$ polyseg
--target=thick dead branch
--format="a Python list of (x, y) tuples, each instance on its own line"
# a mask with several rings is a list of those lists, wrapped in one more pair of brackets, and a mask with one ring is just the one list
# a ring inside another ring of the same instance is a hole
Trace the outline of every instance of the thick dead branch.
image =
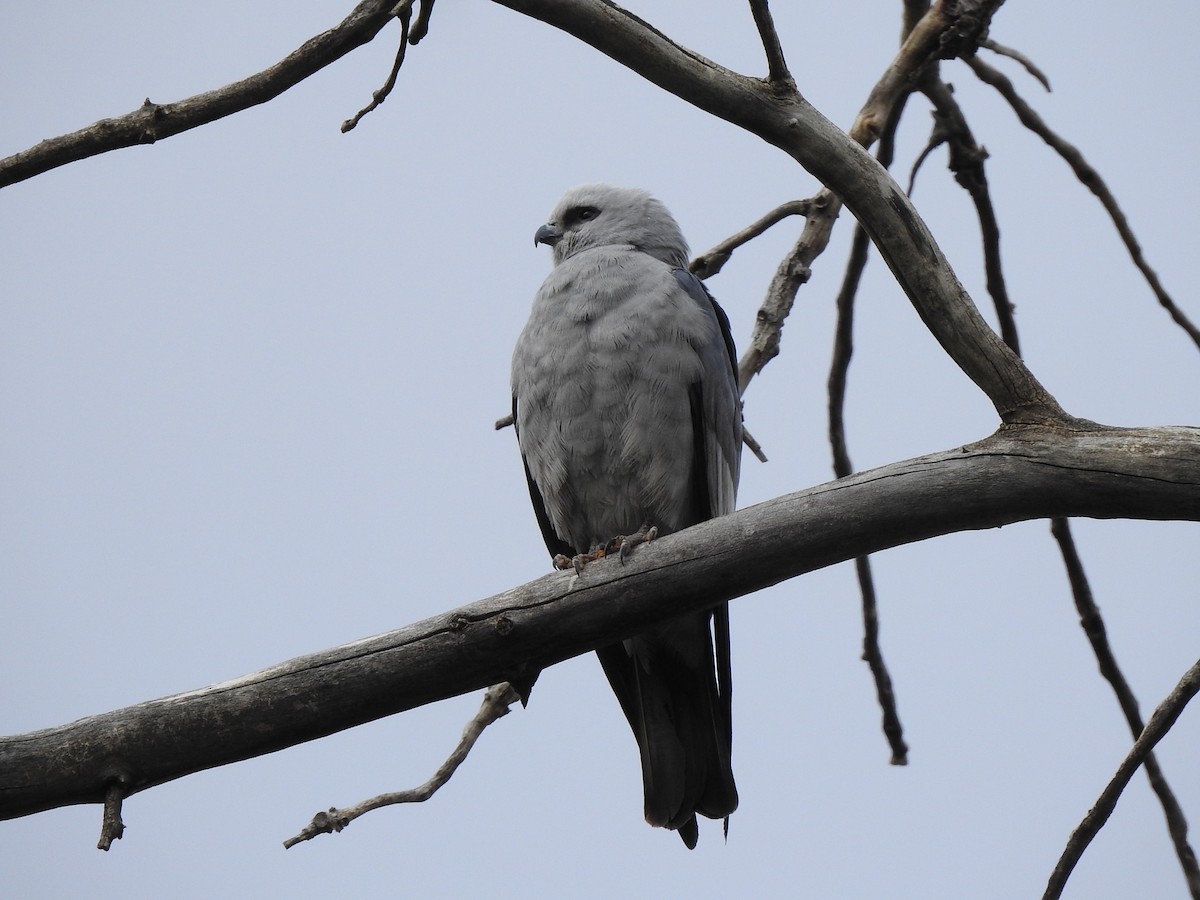
[(304, 657), (232, 681), (0, 741), (0, 818), (10, 818), (65, 805), (103, 801), (115, 770), (121, 772), (129, 795), (190, 773), (271, 752), (411, 708), (523, 676), (693, 610), (703, 609), (804, 573), (882, 549), (953, 532), (1057, 515), (1200, 520), (1200, 428), (1111, 429), (1093, 425), (1087, 428), (1008, 427), (976, 444), (896, 463), (770, 501), (661, 538), (624, 563), (602, 561), (589, 566), (582, 577), (558, 573), (398, 630)]
[(27, 150), (0, 161), (0, 188), (21, 181), (63, 165), (113, 150), (152, 143), (268, 101), (360, 46), (369, 42), (394, 16), (397, 0), (364, 0), (337, 26), (309, 40), (282, 60), (264, 71), (221, 88), (175, 102), (162, 104), (146, 100), (140, 108), (126, 115), (102, 120), (72, 133), (44, 141)]
[(1188, 703), (1200, 690), (1200, 661), (1198, 661), (1158, 707), (1096, 802), (1072, 834), (1048, 882), (1042, 900), (1057, 900), (1061, 895), (1066, 882), (1082, 854), (1112, 813), (1123, 790), (1155, 745), (1165, 736)]
[(414, 789), (382, 794), (345, 809), (332, 807), (327, 811), (318, 812), (299, 834), (284, 841), (285, 850), (297, 844), (323, 834), (340, 832), (353, 820), (366, 813), (385, 806), (407, 803), (423, 802), (431, 798), (451, 777), (465, 759), (484, 730), (509, 712), (512, 705), (522, 698), (513, 686), (506, 682), (487, 689), (479, 710), (465, 727), (460, 742), (431, 779)]
[(1100, 201), (1109, 215), (1134, 264), (1138, 268), (1160, 304), (1200, 349), (1200, 330), (1183, 312), (1174, 301), (1144, 257), (1141, 247), (1117, 201), (1100, 175), (1086, 160), (1078, 148), (1061, 137), (1049, 127), (1041, 117), (1017, 92), (1007, 76), (977, 58), (966, 60), (973, 71), (981, 80), (995, 88), (1010, 105), (1023, 125), (1044, 140), (1072, 169), (1076, 176)]

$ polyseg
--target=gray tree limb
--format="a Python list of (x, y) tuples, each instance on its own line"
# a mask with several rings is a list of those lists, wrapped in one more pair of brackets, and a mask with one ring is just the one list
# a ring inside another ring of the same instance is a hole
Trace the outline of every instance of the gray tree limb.
[(641, 631), (659, 621), (743, 595), (817, 569), (883, 549), (944, 534), (1052, 516), (1200, 520), (1200, 428), (1115, 429), (1092, 425), (1078, 428), (1009, 426), (978, 443), (892, 464), (784, 496), (660, 539), (640, 550), (623, 566), (613, 561), (590, 565), (582, 577), (557, 573), (401, 629), (303, 657), (227, 682), (90, 717), (66, 725), (0, 739), (0, 818), (11, 818), (65, 805), (103, 802), (110, 786), (117, 783), (127, 795), (197, 771), (264, 754), (415, 707), (505, 681)]

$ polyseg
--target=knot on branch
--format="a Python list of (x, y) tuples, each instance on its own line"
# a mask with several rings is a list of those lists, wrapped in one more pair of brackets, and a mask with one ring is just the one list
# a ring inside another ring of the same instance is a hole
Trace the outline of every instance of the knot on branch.
[(942, 33), (939, 39), (938, 59), (970, 58), (974, 55), (982, 42), (987, 40), (991, 20), (1003, 0), (946, 0), (944, 11), (951, 24)]

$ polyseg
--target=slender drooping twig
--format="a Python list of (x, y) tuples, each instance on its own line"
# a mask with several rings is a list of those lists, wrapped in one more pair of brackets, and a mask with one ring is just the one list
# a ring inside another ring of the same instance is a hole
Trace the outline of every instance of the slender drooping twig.
[(1085, 850), (1112, 813), (1123, 790), (1151, 750), (1169, 731), (1190, 700), (1200, 691), (1200, 661), (1196, 662), (1155, 711), (1105, 789), (1070, 837), (1064, 850), (1048, 881), (1043, 900), (1058, 900), (1069, 876)]
[(1061, 137), (1049, 127), (1041, 117), (1016, 91), (1011, 81), (1002, 73), (975, 57), (966, 61), (979, 78), (996, 89), (1009, 104), (1025, 127), (1039, 136), (1059, 154), (1072, 169), (1077, 177), (1100, 201), (1108, 213), (1133, 262), (1142, 274), (1160, 304), (1200, 349), (1200, 330), (1178, 307), (1144, 257), (1141, 247), (1117, 201), (1100, 175), (1085, 159), (1079, 149)]
[[(1101, 674), (1111, 685), (1134, 738), (1143, 733), (1144, 727), (1137, 699), (1120, 669), (1108, 639), (1106, 629), (1081, 562), (1067, 518), (1052, 518), (1051, 531), (1060, 547), (1081, 624), (1097, 659)], [(1143, 763), (1149, 781), (1162, 806), (1168, 829), (1192, 898), (1200, 898), (1200, 870), (1195, 853), (1188, 840), (1188, 825), (1182, 809), (1152, 751), (1146, 751)]]
[[(844, 413), (848, 373), (853, 351), (853, 327), (855, 300), (869, 254), (870, 240), (862, 226), (856, 224), (845, 272), (837, 300), (837, 317), (833, 353), (828, 380), (828, 406), (829, 434), (835, 474), (841, 479), (853, 471), (845, 432)], [(908, 749), (899, 717), (893, 684), (880, 648), (877, 598), (869, 556), (855, 558), (855, 569), (860, 589), (864, 629), (862, 658), (867, 662), (876, 686), (877, 701), (881, 707), (883, 732), (891, 750), (891, 765), (906, 765)], [(881, 133), (877, 159), (887, 168), (894, 158), (895, 134), (908, 97), (907, 93), (898, 102)]]
[(1045, 73), (1024, 54), (1012, 48), (1008, 47), (989, 38), (980, 41), (980, 47), (985, 48), (999, 55), (1013, 59), (1025, 68), (1028, 73), (1042, 84), (1047, 92), (1051, 92), (1051, 86), (1048, 78)]
[(384, 806), (406, 803), (424, 802), (434, 795), (451, 777), (467, 756), (484, 730), (494, 722), (508, 714), (512, 705), (521, 699), (517, 689), (505, 681), (486, 690), (480, 709), (465, 727), (459, 743), (453, 752), (429, 780), (417, 788), (382, 794), (345, 809), (333, 808), (317, 813), (309, 824), (296, 835), (284, 841), (285, 849), (323, 834), (340, 832), (353, 820), (366, 813)]
[(948, 86), (939, 78), (928, 80), (922, 87), (922, 91), (935, 107), (936, 128), (949, 147), (949, 166), (956, 180), (968, 193), (975, 207), (980, 227), (987, 289), (993, 301), (1001, 337), (1015, 353), (1020, 354), (1019, 338), (1001, 262), (1000, 247), (1000, 231), (984, 167), (988, 152), (977, 143), (960, 106)]
[(343, 122), (340, 130), (344, 133), (353, 129), (363, 117), (371, 112), (384, 102), (395, 86), (400, 69), (405, 59), (407, 46), (410, 42), (410, 25), (413, 0), (401, 0), (393, 11), (401, 23), (401, 34), (397, 51), (389, 76), (382, 87), (373, 93), (371, 103), (362, 109), (350, 119)]

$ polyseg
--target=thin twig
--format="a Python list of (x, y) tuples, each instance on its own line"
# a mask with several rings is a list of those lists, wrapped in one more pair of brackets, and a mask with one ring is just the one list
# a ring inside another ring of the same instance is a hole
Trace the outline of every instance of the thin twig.
[(1087, 847), (1112, 813), (1123, 790), (1152, 749), (1169, 731), (1188, 703), (1200, 690), (1200, 661), (1196, 662), (1158, 707), (1094, 805), (1071, 835), (1063, 852), (1049, 879), (1043, 900), (1058, 900), (1067, 880)]
[(1047, 92), (1051, 92), (1051, 86), (1048, 78), (1042, 70), (1025, 55), (1019, 51), (1001, 44), (988, 38), (980, 41), (979, 46), (987, 49), (999, 55), (1013, 59), (1025, 68), (1028, 73), (1043, 85)]
[[(1145, 730), (1138, 702), (1118, 665), (1108, 639), (1106, 629), (1081, 562), (1067, 519), (1054, 517), (1051, 521), (1051, 532), (1058, 543), (1063, 557), (1080, 621), (1095, 655), (1102, 675), (1111, 684), (1134, 739)], [(1195, 853), (1188, 841), (1188, 825), (1181, 807), (1152, 752), (1146, 752), (1143, 764), (1149, 781), (1162, 806), (1171, 838), (1192, 898), (1200, 898), (1200, 872)]]
[(921, 89), (935, 107), (935, 130), (943, 135), (949, 146), (949, 166), (956, 180), (968, 193), (975, 207), (980, 226), (987, 289), (993, 301), (1001, 337), (1015, 353), (1020, 354), (1019, 339), (1001, 262), (999, 226), (991, 198), (984, 165), (988, 155), (986, 150), (976, 142), (964, 114), (949, 87), (940, 79), (930, 79)]
[[(835, 474), (841, 479), (854, 471), (848, 452), (844, 419), (845, 400), (849, 367), (853, 352), (853, 327), (855, 300), (869, 254), (870, 240), (862, 225), (856, 224), (845, 272), (837, 300), (837, 318), (833, 354), (828, 381), (828, 405), (829, 433)], [(908, 749), (899, 717), (893, 685), (879, 642), (878, 605), (869, 556), (855, 558), (855, 569), (860, 588), (864, 628), (862, 657), (868, 664), (876, 686), (877, 699), (882, 712), (882, 728), (891, 750), (891, 765), (906, 765)], [(908, 98), (907, 94), (900, 99), (882, 129), (877, 157), (884, 167), (889, 167), (894, 156), (896, 130)]]
[(689, 266), (690, 271), (702, 280), (718, 274), (732, 256), (733, 251), (761, 235), (773, 226), (788, 217), (794, 215), (807, 216), (814, 202), (810, 199), (788, 201), (772, 210), (750, 225), (722, 241), (706, 252), (694, 257)]
[(786, 63), (778, 34), (768, 7), (768, 0), (750, 0), (751, 11), (764, 48), (768, 63), (768, 80), (774, 83), (795, 85)]
[(930, 135), (925, 146), (915, 158), (910, 169), (908, 182), (906, 186), (906, 192), (911, 198), (915, 191), (915, 180), (921, 168), (937, 148), (946, 142), (947, 138), (939, 120), (935, 115)]
[(414, 789), (382, 794), (346, 809), (331, 808), (326, 812), (318, 812), (299, 834), (284, 841), (285, 850), (298, 843), (310, 840), (318, 835), (342, 831), (351, 821), (368, 812), (384, 806), (426, 801), (448, 782), (458, 767), (466, 758), (485, 728), (509, 713), (511, 705), (521, 700), (519, 692), (511, 684), (504, 682), (488, 689), (479, 710), (465, 728), (459, 744), (430, 780)]
[(393, 12), (401, 23), (401, 34), (397, 51), (391, 71), (383, 86), (372, 94), (372, 101), (351, 118), (342, 123), (341, 130), (344, 134), (356, 127), (360, 120), (384, 102), (395, 86), (400, 69), (406, 57), (406, 50), (410, 40), (410, 26), (413, 0), (400, 0)]
[(1178, 307), (1162, 285), (1156, 273), (1145, 260), (1141, 247), (1116, 200), (1099, 174), (1085, 159), (1080, 151), (1053, 131), (1040, 116), (1016, 91), (1011, 82), (1005, 75), (977, 58), (965, 60), (979, 78), (996, 89), (1010, 105), (1022, 123), (1046, 142), (1070, 165), (1076, 176), (1100, 201), (1108, 213), (1135, 265), (1140, 271), (1161, 305), (1200, 349), (1200, 331)]

